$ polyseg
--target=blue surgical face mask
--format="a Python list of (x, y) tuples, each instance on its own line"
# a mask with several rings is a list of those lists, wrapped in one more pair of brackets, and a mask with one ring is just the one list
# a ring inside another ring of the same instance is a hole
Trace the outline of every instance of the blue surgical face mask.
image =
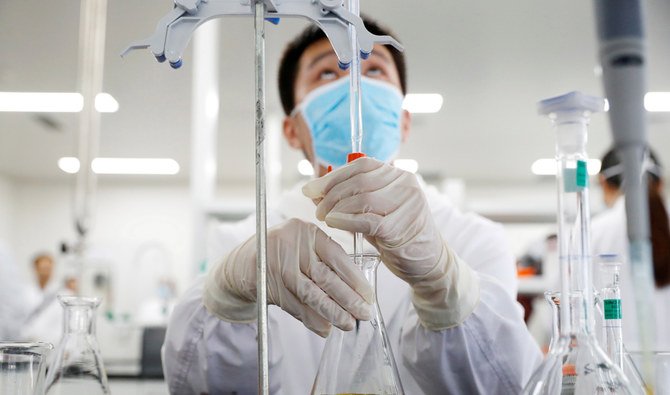
[[(301, 113), (311, 132), (313, 145), (317, 163), (325, 167), (331, 165), (335, 168), (346, 164), (347, 156), (351, 151), (351, 144), (349, 78), (343, 78), (318, 88), (308, 94), (292, 114)], [(387, 82), (361, 77), (361, 99), (363, 134), (362, 151), (368, 156), (386, 162), (392, 160), (398, 152), (401, 140), (401, 121), (403, 96), (400, 90)]]

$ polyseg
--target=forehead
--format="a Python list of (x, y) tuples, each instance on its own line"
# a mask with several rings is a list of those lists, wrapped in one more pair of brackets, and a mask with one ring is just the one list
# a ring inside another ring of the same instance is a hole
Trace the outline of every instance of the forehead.
[[(337, 65), (338, 61), (337, 57), (328, 39), (323, 38), (308, 46), (302, 54), (298, 64), (299, 67), (298, 74), (299, 75), (316, 62), (323, 60)], [(382, 45), (375, 45), (373, 49), (373, 56), (381, 56), (390, 62), (395, 66), (394, 60), (389, 49)]]

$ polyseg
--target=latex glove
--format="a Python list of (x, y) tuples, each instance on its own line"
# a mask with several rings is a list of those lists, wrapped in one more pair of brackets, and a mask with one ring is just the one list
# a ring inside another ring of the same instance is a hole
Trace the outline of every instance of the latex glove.
[[(373, 290), (361, 272), (353, 264), (344, 250), (315, 225), (294, 219), (267, 230), (267, 302), (277, 305), (301, 321), (310, 329), (321, 336), (327, 337), (332, 324), (343, 330), (352, 330), (356, 319), (369, 320), (371, 316), (370, 305), (373, 301)], [(231, 252), (216, 266), (207, 275), (203, 300), (206, 308), (212, 313), (229, 322), (251, 322), (257, 319), (256, 300), (256, 240), (254, 236)]]
[(308, 182), (303, 188), (303, 193), (317, 204), (316, 217), (332, 227), (353, 232), (362, 232), (380, 253), (382, 261), (393, 273), (411, 285), (413, 292), (413, 304), (422, 323), (429, 329), (438, 330), (455, 326), (463, 322), (474, 309), (479, 299), (479, 280), (470, 267), (459, 259), (445, 244), (433, 219), (427, 202), (416, 177), (412, 174), (371, 158), (360, 158), (320, 178)]

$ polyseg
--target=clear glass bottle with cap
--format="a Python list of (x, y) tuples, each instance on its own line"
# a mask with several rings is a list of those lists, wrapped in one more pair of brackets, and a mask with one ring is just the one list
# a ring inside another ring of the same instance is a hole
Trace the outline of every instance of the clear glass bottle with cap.
[(587, 158), (586, 152), (587, 130), (590, 114), (604, 109), (604, 99), (585, 95), (577, 92), (567, 94), (540, 102), (539, 113), (550, 116), (556, 133), (556, 143), (558, 204), (558, 250), (561, 273), (561, 297), (559, 338), (543, 362), (536, 370), (522, 393), (535, 395), (548, 394), (564, 395), (579, 394), (590, 395), (602, 393), (611, 394), (637, 394), (619, 367), (613, 363), (599, 345), (594, 334), (593, 291), (591, 276), (590, 237), (590, 216), (589, 212)]
[(107, 378), (95, 333), (96, 312), (101, 300), (96, 298), (65, 296), (60, 295), (59, 300), (64, 309), (64, 334), (57, 348), (53, 365), (49, 369), (46, 381), (46, 394), (51, 395), (59, 395), (82, 394), (93, 395), (110, 393)]
[(328, 336), (311, 393), (313, 395), (400, 395), (404, 394), (390, 344), (376, 298), (376, 274), (380, 260), (378, 255), (365, 254), (356, 258), (352, 257), (352, 264), (356, 264), (363, 272), (375, 292), (373, 308), (373, 318), (369, 321), (357, 321), (355, 329), (348, 331), (343, 331), (333, 327)]

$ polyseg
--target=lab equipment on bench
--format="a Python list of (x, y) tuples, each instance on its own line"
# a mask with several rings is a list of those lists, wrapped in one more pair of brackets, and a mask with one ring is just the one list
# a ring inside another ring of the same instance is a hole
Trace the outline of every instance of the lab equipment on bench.
[(69, 296), (58, 296), (59, 300), (64, 310), (64, 334), (57, 348), (54, 361), (48, 372), (46, 383), (46, 392), (50, 395), (88, 394), (93, 395), (110, 393), (107, 378), (99, 348), (96, 336), (96, 312), (101, 300), (97, 298), (89, 298)]
[(350, 331), (343, 331), (336, 328), (332, 328), (326, 342), (312, 390), (310, 395), (341, 395), (348, 394), (393, 395), (400, 395), (404, 394), (388, 337), (378, 305), (376, 295), (376, 284), (377, 270), (380, 260), (378, 255), (365, 254), (360, 256), (351, 255), (351, 263), (357, 265), (362, 271), (374, 290), (373, 317), (370, 321), (357, 322), (357, 327)]
[(612, 361), (623, 370), (623, 357), (622, 313), (621, 304), (620, 277), (621, 262), (616, 254), (598, 255), (599, 270), (601, 274), (603, 285), (600, 291), (600, 297), (602, 305), (601, 309), (603, 314), (603, 327), (605, 334), (605, 350)]
[(50, 343), (46, 343), (0, 342), (0, 394), (7, 395), (44, 395), (44, 381), (48, 356), (53, 347)]
[(634, 364), (630, 355), (627, 351), (623, 341), (622, 320), (623, 316), (620, 285), (621, 260), (617, 254), (601, 254), (597, 257), (600, 282), (599, 300), (597, 306), (602, 319), (604, 349), (612, 361), (622, 370), (633, 386), (641, 388), (647, 388), (638, 367)]
[(534, 373), (524, 390), (524, 394), (595, 394), (599, 393), (618, 394), (633, 394), (638, 392), (633, 390), (620, 368), (612, 362), (598, 344), (594, 331), (593, 286), (591, 281), (590, 232), (590, 216), (589, 212), (587, 158), (586, 154), (587, 130), (590, 114), (604, 110), (604, 99), (585, 95), (579, 92), (573, 92), (539, 102), (539, 113), (551, 117), (556, 134), (557, 179), (558, 199), (558, 247), (561, 272), (560, 336), (554, 347)]

